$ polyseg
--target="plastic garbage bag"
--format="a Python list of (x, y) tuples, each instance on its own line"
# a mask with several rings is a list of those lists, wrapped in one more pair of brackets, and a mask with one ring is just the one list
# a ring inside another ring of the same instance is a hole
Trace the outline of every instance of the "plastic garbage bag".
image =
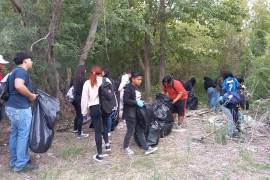
[(153, 110), (154, 118), (157, 122), (158, 121), (160, 128), (160, 137), (162, 137), (162, 138), (170, 134), (171, 131), (173, 126), (173, 116), (171, 110), (172, 105), (171, 101), (167, 96), (160, 94), (158, 94), (154, 103), (153, 104)]
[(193, 110), (197, 110), (198, 108), (198, 99), (194, 94), (193, 92), (190, 92), (187, 100), (187, 109)]
[(154, 146), (158, 144), (159, 143), (160, 135), (160, 127), (158, 122), (157, 121), (153, 121), (151, 124), (151, 125), (148, 132), (147, 138), (147, 142), (149, 146)]
[(37, 90), (36, 93), (38, 95), (33, 108), (33, 114), (30, 132), (29, 142), (29, 146), (32, 151), (36, 153), (45, 153), (50, 147), (52, 143), (54, 135), (54, 128), (55, 122), (58, 118), (58, 114), (60, 110), (60, 105), (59, 101), (55, 98), (40, 90)]

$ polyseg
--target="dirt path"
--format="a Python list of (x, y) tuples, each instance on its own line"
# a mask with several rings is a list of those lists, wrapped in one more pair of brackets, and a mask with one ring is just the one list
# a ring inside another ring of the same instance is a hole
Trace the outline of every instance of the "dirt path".
[(113, 135), (112, 144), (112, 154), (102, 163), (97, 163), (92, 160), (92, 155), (96, 152), (95, 147), (93, 131), (85, 125), (85, 131), (90, 133), (90, 138), (78, 140), (72, 133), (67, 132), (57, 133), (52, 147), (47, 153), (39, 155), (35, 154), (31, 154), (33, 159), (40, 165), (39, 170), (33, 172), (16, 174), (10, 171), (7, 165), (7, 146), (2, 146), (7, 139), (7, 129), (1, 135), (1, 152), (0, 179), (8, 179), (12, 180), (19, 179), (120, 179), (266, 179), (270, 177), (270, 141), (269, 134), (257, 133), (251, 133), (252, 129), (247, 130), (245, 137), (241, 141), (226, 139), (222, 141), (222, 136), (219, 132), (211, 135), (202, 143), (192, 141), (192, 138), (201, 136), (213, 131), (213, 125), (212, 121), (217, 121), (221, 116), (211, 113), (200, 113), (203, 111), (193, 111), (188, 118), (188, 128), (179, 132), (173, 132), (167, 137), (160, 140), (158, 152), (152, 155), (147, 156), (143, 155), (143, 151), (138, 148), (133, 142), (131, 146), (135, 151), (136, 155), (129, 157), (123, 154), (121, 147), (125, 129), (124, 123), (120, 123)]

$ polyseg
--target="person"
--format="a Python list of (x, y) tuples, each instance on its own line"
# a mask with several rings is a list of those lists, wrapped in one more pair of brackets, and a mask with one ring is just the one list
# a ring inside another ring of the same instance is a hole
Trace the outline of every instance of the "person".
[(220, 97), (220, 93), (216, 88), (216, 84), (214, 80), (209, 77), (204, 77), (204, 89), (206, 90), (208, 99), (208, 106), (211, 110), (216, 111), (217, 109), (218, 101), (219, 95)]
[(83, 118), (81, 110), (81, 101), (82, 91), (85, 80), (85, 76), (86, 70), (85, 65), (81, 64), (79, 64), (74, 74), (74, 77), (71, 84), (74, 88), (74, 100), (72, 103), (72, 104), (74, 107), (76, 114), (74, 121), (74, 128), (72, 132), (75, 133), (77, 133), (77, 136), (80, 140), (80, 138), (84, 138), (89, 136), (89, 134), (87, 134), (83, 133), (82, 128), (83, 122)]
[(183, 128), (185, 127), (184, 123), (184, 119), (186, 111), (186, 105), (188, 96), (188, 92), (185, 89), (183, 85), (180, 81), (173, 79), (174, 78), (170, 75), (168, 75), (164, 77), (162, 81), (162, 94), (166, 95), (167, 93), (168, 95), (172, 101), (172, 111), (174, 115), (174, 119), (178, 118), (177, 119), (177, 123), (175, 123), (175, 129)]
[(187, 98), (186, 108), (192, 110), (196, 110), (198, 107), (198, 98), (196, 97), (194, 92), (193, 89), (196, 83), (196, 79), (197, 78), (193, 77), (192, 78), (184, 83), (184, 87), (187, 92), (188, 92), (188, 100)]
[[(142, 78), (143, 76), (142, 74), (137, 72), (132, 72), (131, 75), (130, 82), (126, 87), (124, 91), (123, 100), (124, 105), (123, 114), (124, 119), (126, 120), (127, 130), (126, 134), (124, 138), (124, 144), (123, 142), (124, 152), (129, 155), (135, 154), (134, 153), (134, 152), (129, 146), (130, 140), (132, 136), (133, 136), (135, 131), (136, 125), (138, 122), (136, 115), (137, 108), (140, 108), (144, 106), (144, 102), (141, 98), (141, 93), (139, 90), (139, 88), (142, 82)], [(150, 154), (156, 151), (157, 147), (153, 148), (146, 143), (146, 139), (145, 137), (144, 130), (137, 126), (138, 128), (136, 130), (138, 134), (138, 138), (141, 145), (144, 150), (146, 155)]]
[(187, 92), (188, 90), (189, 94), (192, 93), (193, 89), (194, 85), (195, 87), (196, 82), (196, 78), (194, 77), (193, 76), (190, 80), (186, 81), (184, 86)]
[(110, 77), (109, 78), (110, 74), (108, 69), (104, 69), (102, 74), (105, 79), (105, 81), (103, 81), (102, 88), (99, 89), (99, 95), (102, 112), (102, 116), (106, 123), (107, 130), (105, 131), (107, 132), (109, 137), (111, 137), (112, 123), (112, 117), (117, 110), (118, 108), (118, 104), (114, 88), (115, 90), (113, 81)]
[(222, 78), (223, 76), (223, 80), (222, 89), (225, 95), (221, 96), (220, 95), (219, 102), (224, 105), (223, 106), (223, 112), (227, 115), (228, 119), (228, 132), (229, 136), (233, 137), (237, 136), (241, 132), (240, 128), (239, 113), (239, 109), (238, 105), (240, 100), (240, 97), (238, 93), (239, 85), (238, 81), (237, 80), (230, 71), (223, 71)]
[(250, 95), (248, 91), (246, 86), (245, 85), (245, 81), (243, 77), (238, 77), (237, 80), (239, 83), (239, 90), (240, 100), (241, 98), (240, 103), (240, 107), (244, 110), (249, 110), (249, 99)]
[(129, 85), (130, 80), (129, 82), (131, 75), (131, 73), (124, 72), (122, 76), (121, 75), (121, 80), (120, 84), (118, 88), (118, 90), (120, 94), (119, 110), (119, 118), (123, 118), (123, 102), (124, 88), (125, 88), (128, 83)]
[[(4, 77), (5, 68), (8, 63), (9, 65), (9, 62), (4, 59), (2, 55), (0, 55), (0, 79), (1, 83)], [(3, 109), (3, 101), (1, 101), (0, 104), (0, 123), (3, 117), (3, 111), (2, 113)]]
[(5, 111), (10, 122), (9, 152), (9, 166), (13, 171), (18, 172), (25, 170), (31, 170), (39, 168), (35, 163), (31, 163), (28, 151), (28, 142), (29, 136), (32, 117), (31, 102), (35, 101), (37, 97), (36, 94), (32, 93), (32, 82), (30, 76), (28, 72), (32, 67), (33, 62), (31, 56), (23, 52), (19, 52), (14, 59), (14, 61), (17, 66), (10, 74), (8, 81), (8, 89), (9, 97), (7, 102)]
[(103, 79), (102, 75), (102, 71), (103, 71), (101, 67), (97, 65), (94, 65), (91, 69), (90, 74), (88, 80), (84, 83), (82, 93), (81, 103), (81, 107), (82, 115), (85, 117), (88, 113), (88, 109), (90, 112), (90, 114), (94, 128), (95, 134), (95, 140), (96, 144), (97, 152), (93, 157), (94, 160), (98, 162), (102, 162), (104, 157), (107, 155), (103, 154), (102, 147), (102, 136), (105, 142), (105, 151), (110, 153), (111, 149), (111, 148), (108, 137), (108, 133), (105, 130), (106, 124), (104, 120), (103, 122), (101, 111), (99, 96), (99, 88), (102, 84)]

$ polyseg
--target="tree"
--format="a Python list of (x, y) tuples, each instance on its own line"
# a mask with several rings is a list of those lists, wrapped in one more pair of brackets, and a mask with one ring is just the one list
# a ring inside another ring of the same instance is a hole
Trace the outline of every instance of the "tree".
[(92, 47), (94, 42), (97, 29), (99, 17), (100, 17), (102, 8), (102, 0), (96, 0), (95, 10), (93, 16), (91, 26), (89, 30), (89, 32), (86, 40), (81, 52), (79, 59), (79, 63), (81, 64), (85, 64), (85, 62)]

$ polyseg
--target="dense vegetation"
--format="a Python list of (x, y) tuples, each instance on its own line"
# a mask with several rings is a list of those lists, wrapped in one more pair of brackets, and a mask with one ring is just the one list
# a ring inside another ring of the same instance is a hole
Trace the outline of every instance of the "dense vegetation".
[[(0, 5), (0, 52), (6, 59), (11, 60), (17, 51), (31, 50), (31, 44), (34, 57), (35, 67), (32, 72), (36, 86), (41, 87), (55, 96), (66, 92), (72, 71), (81, 62), (90, 66), (97, 63), (110, 68), (114, 77), (116, 77), (125, 70), (139, 70), (144, 72), (146, 81), (145, 87), (148, 97), (157, 88), (161, 77), (166, 73), (173, 73), (177, 78), (186, 79), (195, 75), (199, 80), (198, 89), (202, 83), (202, 77), (206, 75), (216, 78), (222, 68), (229, 68), (237, 75), (246, 77), (248, 86), (256, 99), (269, 97), (270, 81), (270, 10), (269, 2), (264, 0), (249, 1), (245, 0), (117, 0), (7, 0), (1, 0)], [(34, 44), (33, 43), (41, 38), (45, 38)]]

